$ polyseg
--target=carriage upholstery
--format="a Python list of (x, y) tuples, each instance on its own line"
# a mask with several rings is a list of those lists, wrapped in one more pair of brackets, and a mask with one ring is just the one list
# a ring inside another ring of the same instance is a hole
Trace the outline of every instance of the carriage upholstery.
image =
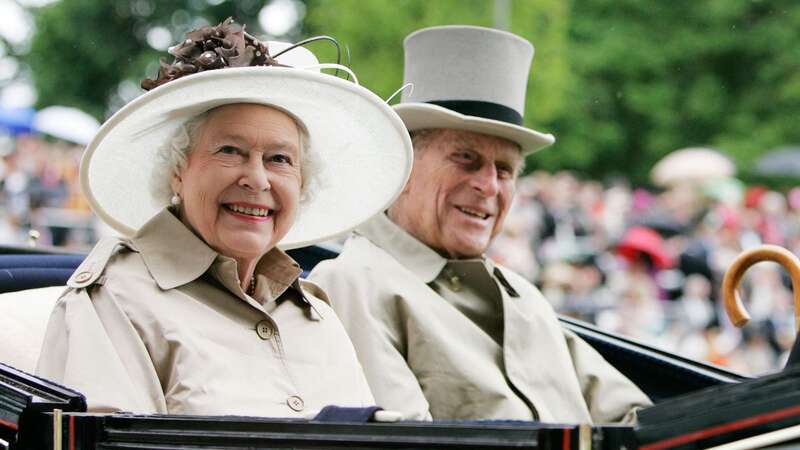
[(25, 290), (50, 286), (64, 286), (70, 275), (84, 259), (84, 255), (48, 254), (1, 254), (0, 259), (0, 293)]
[[(67, 279), (83, 259), (82, 255), (33, 254), (23, 255), (0, 252), (0, 357), (0, 361), (29, 372), (34, 370), (50, 310), (64, 288)], [(656, 402), (668, 398), (716, 385), (741, 381), (745, 378), (717, 367), (690, 360), (599, 329), (583, 322), (562, 317), (562, 324), (582, 337), (623, 373), (638, 385)], [(318, 261), (336, 256), (335, 251), (316, 246), (289, 251), (305, 270), (310, 270)]]

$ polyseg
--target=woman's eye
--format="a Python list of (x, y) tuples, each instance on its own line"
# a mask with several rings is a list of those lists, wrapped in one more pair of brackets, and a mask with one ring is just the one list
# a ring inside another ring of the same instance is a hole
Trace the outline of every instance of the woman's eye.
[(287, 155), (281, 154), (276, 154), (269, 157), (269, 161), (284, 164), (291, 164), (292, 162), (291, 157)]
[(218, 153), (231, 155), (239, 153), (239, 149), (235, 147), (231, 146), (223, 146), (219, 148)]

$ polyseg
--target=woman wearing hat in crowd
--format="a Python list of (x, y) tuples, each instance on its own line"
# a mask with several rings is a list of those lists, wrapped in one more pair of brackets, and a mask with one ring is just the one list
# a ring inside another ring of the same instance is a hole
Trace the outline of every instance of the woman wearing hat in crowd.
[(126, 237), (102, 239), (75, 273), (51, 315), (37, 370), (40, 375), (85, 393), (90, 410), (152, 413), (304, 416), (327, 405), (368, 406), (375, 403), (347, 335), (319, 287), (298, 279), (301, 269), (282, 249), (309, 245), (349, 230), (389, 205), (409, 175), (411, 160), (411, 144), (400, 119), (378, 97), (354, 83), (312, 69), (319, 65), (312, 53), (302, 47), (260, 42), (229, 21), (194, 31), (170, 52), (176, 60), (170, 65), (163, 63), (158, 79), (142, 82), (149, 92), (132, 101), (107, 121), (87, 148), (81, 166), (81, 185), (96, 214)]

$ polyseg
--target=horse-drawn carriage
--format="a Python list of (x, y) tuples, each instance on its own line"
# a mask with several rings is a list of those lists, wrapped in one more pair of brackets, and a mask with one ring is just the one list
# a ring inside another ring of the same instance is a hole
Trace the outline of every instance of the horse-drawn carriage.
[[(709, 364), (694, 361), (603, 330), (573, 319), (561, 317), (562, 326), (580, 335), (652, 398), (656, 406), (640, 411), (640, 421), (637, 427), (614, 425), (556, 424), (514, 421), (451, 421), (413, 422), (398, 420), (398, 416), (369, 409), (327, 408), (307, 420), (223, 416), (217, 417), (86, 413), (86, 399), (78, 392), (26, 373), (33, 368), (0, 364), (0, 437), (9, 448), (99, 449), (248, 448), (474, 448), (604, 449), (727, 448), (754, 448), (797, 440), (800, 432), (800, 367), (788, 366), (782, 373), (751, 379)], [(84, 257), (80, 254), (59, 254), (23, 249), (0, 249), (0, 293), (0, 310), (6, 324), (13, 323), (21, 311), (40, 310), (23, 318), (31, 323), (20, 332), (30, 336), (9, 336), (9, 329), (1, 330), (0, 362), (16, 362), (14, 354), (25, 340), (37, 345), (53, 300), (39, 298), (29, 289), (62, 285)], [(333, 251), (317, 246), (289, 252), (308, 271), (319, 261), (336, 255)], [(739, 258), (723, 288), (732, 296), (743, 272), (751, 264), (763, 258), (763, 253)], [(800, 279), (800, 269), (790, 265), (796, 259), (786, 251), (779, 256), (795, 278)], [(726, 305), (743, 321), (735, 296)], [(36, 361), (28, 349), (25, 358)]]

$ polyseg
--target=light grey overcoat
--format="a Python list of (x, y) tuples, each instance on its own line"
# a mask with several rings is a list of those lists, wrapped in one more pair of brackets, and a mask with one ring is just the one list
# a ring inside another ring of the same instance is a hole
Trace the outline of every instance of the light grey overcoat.
[(482, 258), (464, 261), (448, 261), (391, 222), (385, 214), (380, 214), (364, 225), (346, 243), (339, 258), (319, 264), (309, 278), (324, 288), (352, 339), (378, 404), (384, 408), (402, 411), (410, 418), (461, 419), (514, 419), (580, 423), (603, 423), (635, 420), (635, 409), (651, 404), (649, 399), (584, 341), (561, 327), (552, 308), (533, 285), (513, 272)]

